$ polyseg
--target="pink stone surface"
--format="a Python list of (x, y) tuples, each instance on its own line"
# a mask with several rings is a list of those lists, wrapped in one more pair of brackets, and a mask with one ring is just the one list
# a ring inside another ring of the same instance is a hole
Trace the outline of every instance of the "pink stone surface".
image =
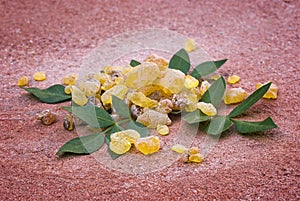
[[(300, 78), (299, 55), (300, 2), (295, 0), (253, 1), (214, 0), (210, 1), (95, 1), (18, 1), (1, 0), (0, 5), (0, 93), (0, 200), (300, 200), (300, 164), (299, 151), (300, 143), (299, 82)], [(276, 129), (246, 136), (240, 135), (232, 128), (223, 135), (218, 143), (202, 164), (184, 164), (178, 161), (166, 169), (149, 174), (133, 175), (113, 171), (102, 166), (91, 156), (58, 158), (54, 155), (58, 148), (68, 140), (77, 136), (76, 131), (70, 132), (63, 129), (62, 122), (65, 112), (59, 107), (67, 104), (50, 105), (41, 103), (16, 86), (17, 80), (20, 76), (26, 75), (30, 77), (30, 87), (45, 87), (59, 82), (63, 75), (78, 72), (85, 56), (106, 39), (121, 33), (143, 28), (165, 28), (179, 32), (195, 39), (200, 47), (207, 51), (213, 59), (230, 59), (219, 72), (223, 75), (236, 74), (242, 78), (238, 85), (250, 92), (255, 90), (255, 83), (271, 80), (279, 86), (278, 100), (262, 100), (249, 109), (243, 119), (261, 120), (268, 116), (272, 117), (278, 126)], [(58, 122), (50, 126), (45, 126), (34, 120), (34, 114), (44, 109), (50, 109), (58, 114)], [(34, 82), (31, 75), (38, 70), (44, 70), (49, 78), (43, 82)]]

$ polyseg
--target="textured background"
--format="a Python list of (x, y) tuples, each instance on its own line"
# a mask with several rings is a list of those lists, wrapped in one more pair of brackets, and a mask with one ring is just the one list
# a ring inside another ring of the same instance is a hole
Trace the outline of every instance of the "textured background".
[[(224, 1), (219, 0), (205, 1), (71, 1), (2, 1), (0, 3), (0, 94), (0, 200), (142, 200), (227, 200), (300, 200), (299, 119), (299, 95), (300, 66), (299, 53), (300, 1), (287, 0), (267, 1)], [(63, 75), (79, 71), (81, 62), (88, 53), (106, 39), (120, 33), (143, 28), (167, 28), (196, 39), (197, 43), (215, 59), (229, 58), (220, 72), (224, 75), (234, 73), (240, 76), (242, 80), (237, 86), (241, 86), (249, 92), (253, 91), (257, 82), (274, 81), (279, 87), (279, 95), (277, 100), (262, 100), (252, 107), (244, 118), (260, 120), (271, 115), (280, 128), (261, 133), (246, 136), (238, 135), (232, 128), (224, 134), (215, 148), (202, 164), (184, 164), (177, 162), (165, 169), (156, 173), (136, 176), (115, 172), (103, 167), (91, 156), (71, 157), (60, 159), (54, 155), (57, 149), (68, 140), (77, 136), (76, 132), (67, 132), (62, 127), (62, 120), (65, 114), (58, 105), (49, 105), (40, 103), (16, 86), (17, 80), (22, 75), (30, 76), (37, 70), (45, 70), (49, 78), (43, 82), (34, 82), (31, 78), (30, 86), (45, 87), (59, 82)], [(58, 122), (51, 126), (44, 126), (34, 120), (34, 114), (43, 109), (51, 109), (59, 115)]]

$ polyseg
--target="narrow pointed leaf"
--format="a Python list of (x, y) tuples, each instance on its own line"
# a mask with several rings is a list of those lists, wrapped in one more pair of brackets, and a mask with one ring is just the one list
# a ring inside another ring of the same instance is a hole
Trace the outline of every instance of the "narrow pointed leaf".
[(254, 104), (261, 98), (263, 97), (263, 96), (268, 90), (271, 84), (271, 82), (269, 82), (255, 91), (245, 100), (230, 112), (229, 117), (233, 117), (237, 116), (241, 114), (251, 107)]
[(145, 137), (149, 135), (149, 131), (147, 127), (146, 127), (142, 124), (138, 122), (136, 122), (132, 120), (128, 123), (127, 128), (128, 129), (132, 129), (137, 131), (142, 136), (140, 137)]
[(109, 114), (104, 109), (97, 107), (89, 105), (85, 106), (73, 106), (72, 109), (72, 113), (80, 119), (82, 120), (92, 127), (97, 128), (102, 128), (110, 126), (114, 124), (115, 123)]
[(53, 85), (48, 88), (44, 89), (34, 88), (27, 88), (23, 87), (24, 90), (30, 93), (36, 97), (36, 98), (42, 102), (52, 104), (71, 100), (71, 95), (69, 95), (65, 94), (64, 89), (65, 88), (63, 85), (57, 84), (55, 85)]
[(213, 118), (209, 124), (205, 127), (205, 131), (209, 134), (214, 135), (218, 135), (230, 128), (232, 125), (233, 124), (229, 118), (225, 116), (219, 116), (214, 118)]
[(221, 67), (227, 60), (228, 59), (223, 59), (225, 60), (211, 61), (210, 61), (202, 63), (195, 67), (196, 68), (192, 71), (191, 76), (198, 78), (203, 77), (212, 73)]
[(57, 152), (56, 155), (61, 155), (65, 153), (84, 154), (89, 154), (94, 152), (100, 149), (104, 142), (104, 136), (102, 133), (98, 133), (96, 134), (92, 134), (87, 136), (79, 137), (73, 139), (64, 144)]
[(278, 126), (273, 122), (272, 118), (269, 117), (264, 120), (259, 122), (240, 121), (233, 119), (231, 120), (234, 122), (236, 130), (240, 133), (249, 133), (258, 132), (270, 129), (276, 128)]
[(219, 104), (223, 97), (226, 89), (226, 85), (225, 81), (223, 77), (221, 77), (215, 81), (203, 95), (201, 98), (201, 101), (208, 103), (210, 103), (214, 105), (216, 108), (218, 104)]
[(71, 113), (72, 111), (72, 106), (62, 106), (61, 109), (65, 110)]
[(128, 106), (124, 101), (117, 97), (113, 95), (112, 98), (112, 102), (113, 106), (115, 109), (117, 114), (118, 114), (123, 117), (127, 118), (131, 118), (131, 116), (130, 111)]
[(190, 124), (202, 122), (206, 121), (211, 119), (211, 117), (206, 115), (199, 110), (196, 110), (187, 114), (183, 117), (183, 120)]
[(141, 64), (141, 63), (135, 60), (131, 60), (130, 62), (130, 66), (135, 67)]
[(168, 68), (172, 69), (176, 69), (182, 71), (185, 75), (190, 69), (190, 59), (188, 54), (185, 49), (180, 49), (179, 51), (174, 54), (169, 63), (169, 64)]

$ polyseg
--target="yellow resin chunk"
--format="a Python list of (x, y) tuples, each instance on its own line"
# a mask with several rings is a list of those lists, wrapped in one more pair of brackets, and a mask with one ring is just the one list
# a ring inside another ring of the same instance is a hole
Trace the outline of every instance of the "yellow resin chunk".
[(23, 76), (19, 78), (18, 82), (18, 86), (24, 86), (28, 85), (28, 77), (27, 76)]
[(166, 125), (161, 125), (159, 124), (156, 129), (157, 129), (157, 132), (161, 135), (168, 135), (169, 133), (169, 127)]
[(224, 103), (226, 104), (230, 104), (239, 103), (243, 101), (247, 95), (246, 91), (244, 89), (240, 88), (233, 88), (226, 90), (224, 97)]
[(106, 81), (102, 84), (101, 89), (105, 91), (106, 91), (110, 89), (114, 86), (116, 85), (116, 83), (110, 79)]
[(199, 81), (195, 78), (189, 75), (187, 75), (185, 76), (184, 87), (187, 89), (191, 89), (197, 87), (199, 83)]
[(140, 138), (136, 140), (135, 145), (136, 149), (145, 155), (153, 154), (154, 153), (159, 151), (160, 147), (160, 141), (159, 137), (155, 136), (147, 136), (149, 137)]
[(112, 95), (116, 96), (121, 99), (124, 100), (125, 97), (127, 93), (128, 89), (125, 85), (115, 85), (115, 86), (104, 92), (101, 97), (101, 100), (104, 105), (108, 105), (112, 103)]
[(152, 62), (157, 64), (158, 68), (162, 71), (168, 68), (168, 63), (165, 59), (154, 54), (152, 54), (148, 56), (144, 61), (145, 62)]
[(73, 75), (66, 76), (61, 79), (63, 80), (61, 80), (64, 85), (75, 85), (77, 77), (75, 74), (71, 74)]
[(183, 146), (185, 145), (178, 144), (176, 144), (172, 146), (172, 150), (178, 153), (186, 153), (188, 151), (187, 147)]
[(205, 114), (208, 116), (215, 116), (217, 113), (217, 111), (215, 107), (211, 103), (199, 102), (196, 105), (196, 107), (200, 110)]
[(197, 147), (190, 147), (189, 150), (189, 154), (198, 154), (199, 152), (199, 148)]
[(138, 116), (136, 121), (148, 127), (149, 128), (157, 128), (158, 125), (170, 125), (171, 123), (171, 121), (167, 114), (158, 112), (158, 111), (153, 110), (146, 108), (145, 107), (143, 114), (142, 114), (139, 116)]
[(240, 78), (240, 77), (236, 75), (231, 75), (233, 76), (229, 76), (227, 80), (229, 84), (235, 84), (235, 83), (239, 82)]
[(79, 89), (78, 87), (74, 86), (73, 85), (71, 90), (72, 92), (72, 101), (73, 101), (78, 105), (82, 106), (86, 104), (88, 102), (88, 98), (86, 97), (84, 92)]
[(191, 52), (195, 50), (196, 48), (196, 44), (194, 39), (188, 38), (186, 41), (185, 45), (185, 49), (187, 52)]
[(137, 89), (153, 83), (154, 80), (160, 75), (160, 71), (157, 65), (158, 64), (156, 64), (152, 62), (145, 62), (137, 66), (127, 73), (127, 77), (125, 81), (125, 85), (130, 88), (135, 89)]
[(110, 79), (110, 76), (108, 74), (101, 72), (99, 72), (95, 74), (94, 78), (98, 80), (102, 86), (102, 84), (103, 84)]
[[(278, 88), (277, 85), (272, 83), (268, 91), (264, 94), (263, 98), (268, 99), (277, 99)], [(258, 89), (265, 84), (257, 83), (256, 85), (256, 89)]]
[(139, 133), (136, 130), (130, 129), (121, 131), (111, 134), (110, 138), (111, 140), (112, 141), (117, 141), (121, 139), (125, 139), (131, 143), (132, 144), (138, 139), (141, 137)]
[(79, 82), (78, 83), (77, 85), (80, 90), (84, 92), (86, 96), (93, 96), (97, 93), (100, 92), (100, 83), (99, 81), (95, 79), (90, 79), (92, 80), (83, 80)]
[(72, 90), (72, 86), (66, 86), (64, 89), (65, 94), (71, 94)]
[(182, 89), (184, 85), (185, 78), (185, 74), (182, 72), (178, 70), (174, 69), (168, 69), (164, 72), (163, 77), (162, 77), (156, 80), (155, 80), (154, 84), (160, 85), (163, 89), (167, 89), (166, 93), (179, 93)]
[(38, 81), (42, 81), (46, 79), (46, 75), (45, 72), (41, 71), (37, 72), (35, 72), (33, 76), (34, 80)]
[(216, 74), (214, 76), (213, 74), (210, 78), (210, 79), (215, 80), (219, 79), (221, 76), (222, 75)]
[(112, 151), (117, 154), (123, 154), (129, 151), (131, 147), (131, 143), (127, 140), (124, 138), (114, 141), (112, 141), (110, 142), (109, 147), (111, 150)]
[(206, 80), (202, 82), (200, 88), (200, 95), (203, 96), (203, 95), (208, 89), (211, 85), (208, 81), (207, 82)]
[(158, 106), (158, 102), (155, 100), (153, 100), (147, 97), (141, 92), (134, 92), (129, 94), (128, 94), (127, 98), (133, 103), (136, 105), (137, 105), (144, 108), (149, 108), (156, 107)]
[(189, 155), (189, 162), (192, 162), (199, 163), (203, 162), (204, 158), (199, 154), (193, 154)]

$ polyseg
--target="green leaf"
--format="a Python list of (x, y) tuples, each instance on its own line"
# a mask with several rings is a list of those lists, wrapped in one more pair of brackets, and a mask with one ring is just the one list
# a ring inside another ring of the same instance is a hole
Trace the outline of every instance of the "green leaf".
[(228, 59), (223, 59), (225, 60), (211, 61), (210, 61), (202, 63), (195, 67), (196, 68), (192, 71), (191, 76), (198, 78), (203, 77), (212, 73), (222, 66), (227, 60)]
[(203, 95), (201, 98), (201, 101), (212, 104), (216, 107), (222, 99), (224, 95), (226, 89), (226, 85), (225, 81), (223, 77), (221, 77), (215, 81)]
[(72, 106), (61, 106), (61, 109), (65, 110), (71, 113), (72, 113)]
[(243, 121), (239, 121), (234, 119), (230, 119), (235, 123), (235, 126), (236, 130), (240, 133), (249, 133), (262, 131), (275, 128), (278, 126), (273, 122), (272, 118), (269, 117), (264, 120), (259, 122), (253, 122)]
[(90, 105), (85, 105), (87, 106), (73, 106), (72, 109), (72, 113), (80, 119), (82, 120), (92, 127), (97, 128), (102, 128), (110, 126), (114, 124), (116, 124), (115, 123), (109, 114), (104, 109)]
[(218, 116), (214, 118), (210, 121), (210, 123), (205, 127), (205, 131), (209, 134), (214, 135), (218, 135), (225, 131), (231, 127), (233, 123), (232, 122), (228, 117), (224, 116)]
[(135, 60), (131, 60), (130, 62), (130, 66), (135, 67), (141, 64), (141, 63)]
[(44, 89), (34, 88), (25, 88), (23, 87), (24, 90), (30, 93), (40, 100), (41, 102), (48, 103), (52, 104), (71, 100), (71, 95), (69, 95), (65, 94), (64, 89), (65, 88), (63, 85), (57, 84), (55, 85), (53, 85), (48, 88)]
[(132, 129), (137, 131), (142, 136), (140, 137), (145, 137), (149, 135), (149, 131), (147, 127), (146, 127), (142, 124), (138, 122), (136, 122), (132, 120), (127, 124), (127, 129)]
[(179, 51), (174, 54), (169, 63), (169, 64), (168, 68), (172, 69), (176, 69), (182, 71), (185, 75), (190, 69), (190, 59), (188, 54), (185, 49), (180, 49)]
[(118, 114), (123, 117), (127, 118), (131, 118), (131, 116), (130, 111), (128, 106), (124, 101), (117, 97), (113, 95), (112, 96), (112, 102), (113, 106), (115, 109), (117, 114)]
[(98, 133), (96, 134), (92, 134), (87, 136), (79, 137), (73, 139), (64, 144), (57, 152), (56, 155), (61, 155), (65, 153), (84, 154), (89, 154), (94, 152), (100, 149), (104, 142), (104, 136), (102, 133)]
[(246, 111), (248, 109), (261, 98), (263, 97), (263, 96), (268, 90), (271, 84), (271, 82), (269, 82), (261, 87), (255, 91), (245, 100), (230, 112), (229, 117), (234, 117), (239, 115)]
[(183, 120), (190, 124), (202, 122), (206, 121), (211, 119), (211, 117), (206, 115), (199, 110), (196, 110), (187, 114), (183, 117)]

